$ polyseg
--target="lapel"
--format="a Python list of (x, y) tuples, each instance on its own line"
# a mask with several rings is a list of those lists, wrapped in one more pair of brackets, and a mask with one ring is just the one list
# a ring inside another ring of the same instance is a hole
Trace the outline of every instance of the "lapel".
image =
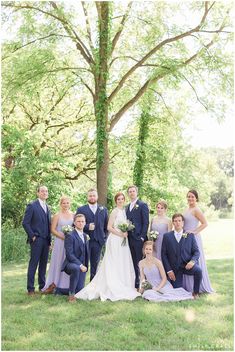
[(173, 230), (171, 235), (172, 239), (172, 243), (175, 254), (177, 254), (177, 249), (178, 243), (175, 237), (174, 232)]
[(43, 219), (45, 218), (46, 214), (42, 207), (41, 206), (39, 200), (37, 200), (36, 203), (36, 205), (39, 211), (39, 213)]
[(76, 230), (77, 229), (74, 230), (75, 236), (75, 237), (79, 243), (79, 245), (83, 247), (84, 245), (83, 241), (82, 240)]
[(139, 200), (138, 198), (134, 206), (131, 211), (131, 213), (133, 213), (137, 210), (136, 206), (137, 204), (139, 208)]
[(88, 203), (87, 205), (87, 210), (90, 214), (90, 215), (94, 216), (94, 214), (90, 208)]

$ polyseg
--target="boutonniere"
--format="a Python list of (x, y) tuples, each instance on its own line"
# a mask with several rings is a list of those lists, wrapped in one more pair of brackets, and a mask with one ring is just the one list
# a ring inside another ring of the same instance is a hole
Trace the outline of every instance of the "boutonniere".
[(139, 207), (139, 205), (137, 204), (135, 204), (134, 209), (138, 209)]
[(186, 239), (188, 235), (187, 233), (183, 233), (182, 236), (182, 237)]
[(104, 208), (105, 207), (101, 206), (99, 208), (100, 211), (104, 210)]
[(90, 236), (88, 235), (86, 235), (86, 240), (89, 241), (90, 240)]

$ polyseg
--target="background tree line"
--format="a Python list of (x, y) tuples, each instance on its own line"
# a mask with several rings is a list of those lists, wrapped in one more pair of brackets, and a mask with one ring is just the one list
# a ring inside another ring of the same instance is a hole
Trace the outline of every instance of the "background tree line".
[(4, 228), (19, 227), (26, 204), (34, 198), (37, 185), (47, 184), (50, 194), (49, 203), (53, 212), (57, 211), (59, 198), (63, 194), (71, 195), (73, 209), (86, 201), (86, 190), (97, 185), (101, 202), (111, 208), (114, 193), (119, 190), (125, 190), (129, 184), (135, 183), (139, 186), (141, 197), (148, 203), (153, 213), (156, 200), (165, 198), (169, 204), (169, 213), (184, 208), (187, 188), (197, 188), (201, 197), (202, 207), (225, 213), (232, 211), (233, 149), (194, 149), (183, 134), (183, 126), (189, 124), (196, 106), (198, 113), (210, 113), (212, 118), (221, 119), (228, 111), (232, 96), (232, 53), (229, 49), (232, 42), (230, 13), (233, 3), (211, 2), (148, 2), (148, 7), (138, 2), (121, 3), (107, 2), (82, 2), (72, 3), (47, 1), (43, 2), (8, 2), (2, 2), (2, 22), (6, 37), (2, 46), (2, 107), (3, 115), (2, 138), (3, 155), (2, 180), (2, 214)]

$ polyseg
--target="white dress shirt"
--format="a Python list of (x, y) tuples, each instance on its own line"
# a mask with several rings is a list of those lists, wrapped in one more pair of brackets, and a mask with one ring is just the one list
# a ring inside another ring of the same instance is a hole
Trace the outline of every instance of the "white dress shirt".
[(89, 207), (91, 211), (95, 214), (97, 210), (98, 205), (97, 204), (97, 203), (93, 204), (89, 204)]
[(134, 207), (138, 199), (134, 200), (134, 201), (130, 203), (130, 210), (131, 212)]
[(45, 213), (47, 213), (47, 209), (46, 202), (43, 201), (39, 198), (38, 197), (39, 202)]
[(182, 230), (179, 232), (174, 231), (174, 235), (178, 243), (180, 242), (183, 232), (183, 230)]
[(76, 230), (76, 231), (78, 234), (83, 243), (85, 242), (83, 232), (82, 232), (77, 229)]

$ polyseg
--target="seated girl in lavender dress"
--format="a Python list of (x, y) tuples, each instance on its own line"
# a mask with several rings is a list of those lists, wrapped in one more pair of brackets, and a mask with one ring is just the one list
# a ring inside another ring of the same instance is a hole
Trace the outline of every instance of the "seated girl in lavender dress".
[(143, 296), (146, 300), (158, 302), (178, 301), (185, 300), (194, 299), (192, 293), (188, 292), (182, 288), (174, 288), (171, 284), (167, 279), (165, 271), (162, 262), (153, 256), (153, 251), (154, 243), (151, 241), (145, 241), (143, 247), (143, 253), (146, 258), (139, 262), (140, 274), (140, 280), (142, 283), (145, 279), (152, 285), (152, 289), (148, 289), (144, 291), (141, 287), (140, 291), (143, 292)]
[(66, 225), (73, 225), (74, 214), (70, 210), (70, 199), (64, 195), (60, 200), (60, 212), (54, 215), (52, 219), (51, 230), (52, 233), (55, 237), (48, 274), (45, 285), (42, 291), (45, 294), (57, 293), (60, 294), (68, 294), (69, 290), (69, 283), (70, 277), (65, 272), (61, 272), (61, 267), (65, 258), (64, 239), (64, 234), (62, 231), (62, 227)]
[(150, 231), (157, 231), (159, 234), (157, 239), (155, 243), (156, 251), (156, 253), (154, 250), (154, 256), (160, 260), (161, 260), (161, 250), (163, 237), (164, 233), (166, 233), (172, 230), (172, 223), (170, 219), (166, 216), (167, 206), (167, 204), (163, 199), (156, 204), (157, 215), (153, 217), (150, 227)]
[[(184, 211), (183, 215), (185, 220), (184, 223), (184, 231), (189, 232), (194, 234), (200, 253), (198, 264), (202, 270), (202, 281), (200, 285), (199, 293), (210, 293), (215, 292), (211, 286), (206, 264), (205, 255), (204, 255), (202, 239), (200, 233), (207, 226), (207, 222), (205, 217), (203, 213), (197, 205), (199, 199), (198, 194), (196, 190), (190, 190), (187, 194), (187, 199), (189, 207)], [(183, 286), (188, 292), (193, 292), (193, 278), (188, 275), (183, 275)]]

